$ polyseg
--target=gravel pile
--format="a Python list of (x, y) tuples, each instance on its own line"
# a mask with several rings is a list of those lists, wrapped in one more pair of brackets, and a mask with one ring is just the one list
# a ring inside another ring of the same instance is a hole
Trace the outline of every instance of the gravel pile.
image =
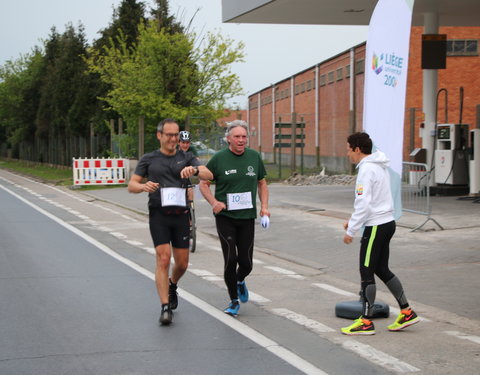
[(324, 174), (311, 175), (307, 176), (302, 175), (295, 173), (283, 182), (292, 185), (317, 185), (321, 184), (328, 185), (350, 185), (355, 184), (356, 176), (348, 175), (333, 175), (329, 176)]

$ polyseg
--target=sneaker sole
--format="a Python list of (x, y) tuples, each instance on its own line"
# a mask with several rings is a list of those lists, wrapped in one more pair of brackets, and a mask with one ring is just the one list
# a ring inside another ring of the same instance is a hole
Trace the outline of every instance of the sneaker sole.
[(367, 331), (349, 332), (343, 332), (342, 330), (342, 334), (351, 336), (362, 335), (375, 335), (376, 332), (374, 331)]
[(233, 313), (228, 311), (224, 311), (224, 313), (233, 317), (237, 317), (238, 315), (238, 313), (236, 314)]
[(413, 320), (399, 327), (393, 328), (388, 328), (388, 330), (393, 332), (398, 331), (400, 331), (410, 326), (420, 322), (420, 319), (418, 317)]
[(169, 318), (171, 319), (166, 318), (162, 318), (162, 316), (159, 321), (161, 323), (159, 324), (163, 326), (170, 325), (172, 323), (173, 319), (173, 313), (171, 317)]

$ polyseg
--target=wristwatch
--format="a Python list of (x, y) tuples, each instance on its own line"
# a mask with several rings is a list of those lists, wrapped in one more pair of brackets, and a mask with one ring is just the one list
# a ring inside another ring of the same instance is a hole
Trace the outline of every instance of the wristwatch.
[(194, 166), (195, 171), (193, 175), (194, 176), (198, 176), (199, 172), (199, 168), (196, 166)]

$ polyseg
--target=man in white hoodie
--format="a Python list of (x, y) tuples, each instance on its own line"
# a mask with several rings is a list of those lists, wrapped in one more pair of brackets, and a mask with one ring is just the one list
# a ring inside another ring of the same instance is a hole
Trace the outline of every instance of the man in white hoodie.
[(356, 181), (354, 211), (349, 221), (344, 223), (345, 233), (343, 242), (350, 245), (357, 231), (364, 227), (360, 250), (361, 296), (363, 301), (362, 314), (351, 326), (340, 329), (342, 333), (348, 335), (371, 335), (376, 333), (373, 322), (369, 319), (372, 315), (376, 292), (375, 275), (379, 277), (387, 286), (398, 302), (401, 311), (394, 323), (388, 326), (389, 331), (399, 331), (421, 320), (409, 306), (400, 281), (390, 270), (388, 265), (389, 255), (389, 245), (395, 231), (394, 209), (388, 169), (389, 160), (383, 152), (377, 151), (372, 154), (372, 141), (367, 133), (354, 133), (347, 138), (347, 155), (352, 163), (357, 164), (358, 174)]

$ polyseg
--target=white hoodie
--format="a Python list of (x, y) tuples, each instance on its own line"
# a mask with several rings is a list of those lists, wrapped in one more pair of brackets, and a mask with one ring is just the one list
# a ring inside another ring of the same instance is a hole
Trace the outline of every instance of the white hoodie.
[(363, 158), (357, 166), (359, 170), (356, 181), (354, 211), (348, 223), (346, 234), (353, 237), (358, 230), (364, 226), (371, 226), (380, 225), (394, 220), (394, 208), (390, 183), (390, 176), (388, 170), (389, 160), (383, 152), (378, 151)]

